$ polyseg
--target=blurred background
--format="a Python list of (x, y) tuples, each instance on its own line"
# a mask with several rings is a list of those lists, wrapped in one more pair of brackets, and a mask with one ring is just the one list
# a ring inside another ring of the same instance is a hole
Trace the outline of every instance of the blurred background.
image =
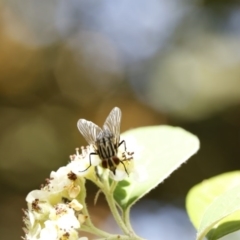
[[(163, 239), (172, 240), (179, 239), (190, 240), (195, 238), (195, 232), (185, 212), (184, 203), (186, 194), (191, 187), (204, 179), (223, 172), (239, 169), (240, 165), (240, 3), (236, 0), (147, 0), (123, 0), (119, 1), (105, 0), (100, 1), (88, 0), (0, 0), (0, 186), (1, 190), (0, 205), (0, 231), (3, 239), (19, 239), (22, 235), (22, 208), (26, 208), (25, 197), (29, 191), (38, 188), (50, 172), (66, 164), (76, 148), (87, 144), (76, 128), (78, 118), (86, 118), (101, 126), (111, 109), (115, 106), (120, 107), (123, 113), (121, 131), (142, 126), (165, 124), (180, 126), (197, 135), (201, 142), (201, 150), (162, 184), (155, 189), (133, 208), (133, 224), (138, 234), (150, 240)], [(96, 224), (111, 231), (115, 228), (103, 198), (99, 199), (97, 206), (93, 206), (93, 199), (97, 189), (90, 185), (88, 201)]]

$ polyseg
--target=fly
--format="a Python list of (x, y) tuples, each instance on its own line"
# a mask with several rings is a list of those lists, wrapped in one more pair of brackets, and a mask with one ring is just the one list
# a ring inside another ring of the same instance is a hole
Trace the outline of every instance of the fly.
[(101, 166), (106, 169), (109, 169), (115, 174), (117, 166), (121, 163), (123, 165), (126, 172), (128, 174), (126, 167), (123, 161), (119, 159), (118, 154), (118, 149), (123, 143), (126, 152), (126, 144), (124, 140), (120, 141), (120, 131), (121, 115), (121, 111), (118, 107), (114, 107), (106, 119), (103, 125), (102, 129), (98, 126), (92, 122), (84, 119), (79, 119), (77, 125), (80, 132), (88, 143), (89, 144), (94, 146), (95, 152), (89, 154), (89, 165), (84, 171), (88, 170), (92, 166), (91, 159), (91, 155), (98, 155), (101, 160)]

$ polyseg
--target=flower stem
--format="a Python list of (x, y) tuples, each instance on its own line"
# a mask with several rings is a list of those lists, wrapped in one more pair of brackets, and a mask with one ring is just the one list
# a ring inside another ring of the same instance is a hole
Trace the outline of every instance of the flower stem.
[(111, 183), (110, 190), (110, 194), (112, 194), (113, 196), (114, 192), (114, 191), (118, 183), (119, 182), (114, 181)]
[(81, 227), (81, 231), (82, 231), (94, 234), (96, 236), (100, 237), (104, 237), (105, 239), (113, 236), (113, 235), (101, 230), (97, 228), (93, 225), (89, 226), (90, 225), (82, 225)]
[[(117, 204), (115, 200), (114, 200), (115, 204), (115, 206), (117, 206), (120, 210), (122, 214), (121, 220), (122, 218), (125, 225), (131, 234), (137, 239), (141, 239), (134, 231), (131, 225), (130, 218), (130, 208), (127, 208), (127, 209), (123, 211), (121, 207)], [(114, 197), (114, 191), (118, 183), (119, 182), (113, 181), (110, 187), (110, 193), (114, 199)], [(119, 214), (119, 211), (118, 212)]]
[(97, 236), (103, 237), (107, 237), (106, 238), (113, 236), (112, 235), (95, 227), (91, 220), (90, 215), (87, 208), (86, 203), (86, 192), (85, 183), (84, 181), (80, 181), (79, 186), (80, 184), (81, 192), (78, 197), (79, 202), (81, 203), (83, 207), (82, 212), (87, 218), (86, 217), (85, 223), (81, 225), (81, 230), (87, 232), (91, 233)]
[(137, 236), (132, 227), (130, 220), (130, 209), (129, 207), (124, 211), (123, 212), (123, 219), (128, 229), (132, 232), (134, 236)]
[(126, 226), (123, 220), (122, 219), (121, 215), (120, 215), (115, 203), (115, 201), (113, 197), (113, 194), (109, 192), (104, 191), (105, 196), (108, 203), (110, 209), (112, 213), (115, 220), (121, 229), (126, 235), (131, 236), (131, 234), (127, 227)]
[(113, 236), (108, 238), (104, 238), (98, 239), (96, 240), (144, 240), (142, 239), (138, 239), (123, 235), (115, 235)]

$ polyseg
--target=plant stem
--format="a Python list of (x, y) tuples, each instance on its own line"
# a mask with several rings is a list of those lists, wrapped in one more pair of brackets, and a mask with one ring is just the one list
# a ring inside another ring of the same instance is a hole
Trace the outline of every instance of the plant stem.
[[(107, 238), (101, 238), (96, 240), (137, 240), (137, 239), (127, 236), (123, 235), (114, 235), (114, 236)], [(144, 239), (140, 239), (138, 240), (143, 240)]]
[(109, 193), (113, 195), (114, 193), (114, 191), (118, 183), (119, 182), (113, 181), (111, 184), (110, 189), (109, 191), (111, 192)]
[(123, 211), (123, 219), (126, 225), (126, 226), (131, 232), (136, 239), (141, 239), (135, 232), (132, 227), (130, 220), (130, 207), (127, 208), (127, 209)]
[[(143, 239), (138, 236), (137, 236), (132, 227), (130, 223), (129, 212), (129, 208), (126, 213), (122, 210), (122, 209), (116, 202), (114, 198), (114, 194), (115, 188), (116, 188), (118, 183), (117, 181), (113, 181), (110, 186), (110, 188), (108, 185), (108, 190), (106, 191), (104, 191), (105, 196), (111, 211), (115, 220), (121, 229), (129, 238), (129, 240), (134, 240), (132, 239), (138, 240)], [(119, 213), (119, 210), (120, 210), (122, 214)]]
[(113, 236), (112, 235), (95, 227), (91, 220), (90, 215), (87, 208), (86, 203), (86, 192), (85, 183), (84, 181), (80, 181), (79, 186), (80, 184), (81, 192), (78, 197), (79, 202), (81, 203), (83, 207), (82, 212), (85, 216), (87, 216), (86, 220), (84, 224), (82, 224), (81, 229), (83, 231), (91, 233), (97, 236), (103, 237), (107, 237), (106, 238)]
[(132, 227), (130, 220), (130, 208), (128, 207), (127, 209), (123, 211), (123, 219), (127, 227), (134, 235), (135, 236), (137, 236)]
[(80, 231), (88, 232), (93, 234), (99, 237), (103, 237), (108, 239), (108, 238), (113, 236), (113, 235), (101, 230), (97, 228), (93, 225), (89, 226), (90, 225), (82, 225)]
[(79, 184), (81, 191), (77, 198), (78, 198), (79, 201), (82, 205), (83, 206), (82, 213), (87, 217), (85, 223), (87, 225), (93, 225), (90, 218), (86, 204), (86, 194), (85, 181), (81, 180), (80, 180)]
[(110, 209), (112, 213), (115, 220), (121, 229), (126, 235), (131, 236), (131, 233), (130, 232), (123, 221), (121, 215), (120, 215), (115, 203), (115, 201), (113, 197), (113, 194), (109, 192), (104, 191), (105, 196), (108, 203)]

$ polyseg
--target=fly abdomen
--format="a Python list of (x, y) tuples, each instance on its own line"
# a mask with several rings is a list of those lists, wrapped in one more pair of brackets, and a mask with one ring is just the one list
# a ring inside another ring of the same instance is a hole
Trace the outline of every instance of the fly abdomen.
[(110, 168), (110, 169), (114, 167), (116, 167), (116, 165), (114, 161), (113, 162), (112, 158), (107, 159), (103, 160), (102, 161), (102, 167), (105, 168)]
[(106, 160), (102, 160), (102, 163), (101, 164), (103, 168), (108, 168), (108, 161)]
[(113, 155), (112, 160), (116, 166), (119, 165), (120, 161), (120, 159), (118, 157), (114, 156)]
[(110, 169), (115, 175), (115, 171), (117, 167), (120, 162), (119, 158), (117, 157), (113, 157), (103, 160), (102, 161), (102, 167), (108, 169)]

